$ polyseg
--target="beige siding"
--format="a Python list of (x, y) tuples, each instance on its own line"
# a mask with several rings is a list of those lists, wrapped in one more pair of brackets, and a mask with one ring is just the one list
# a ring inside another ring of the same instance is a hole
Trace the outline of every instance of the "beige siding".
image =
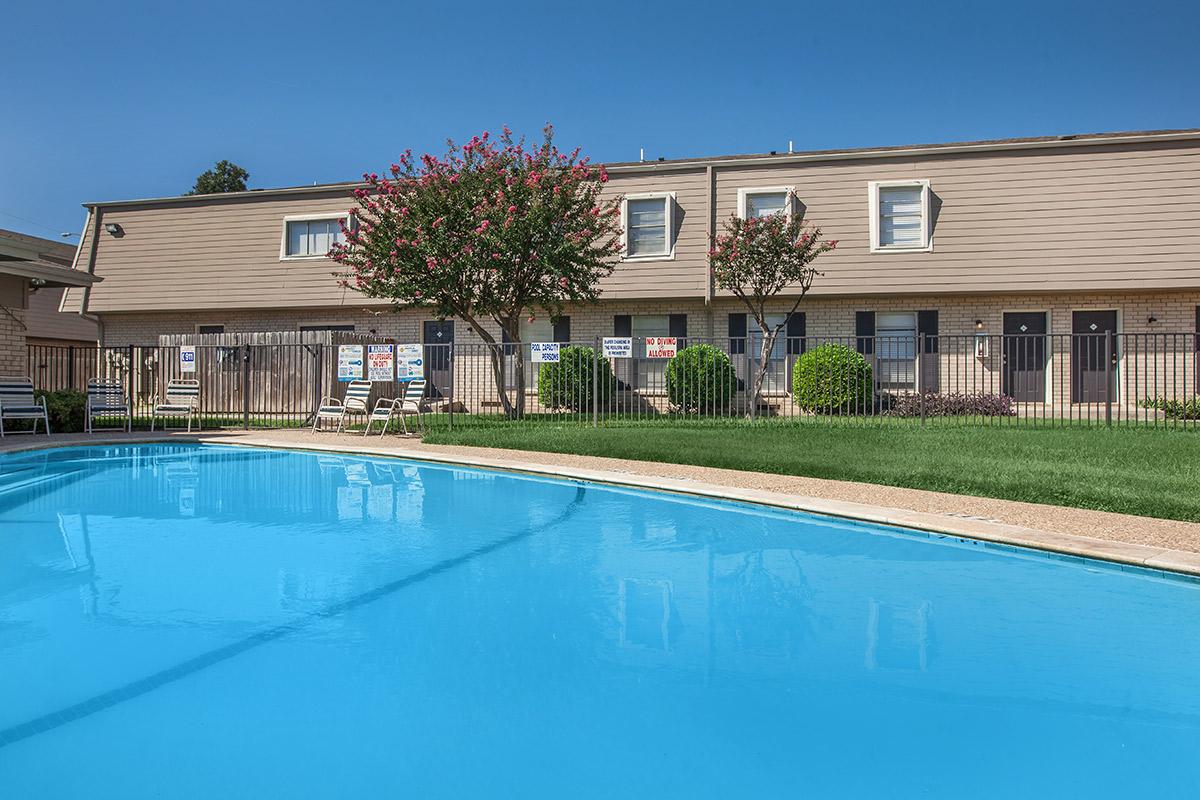
[[(333, 275), (336, 265), (327, 260), (280, 260), (284, 216), (323, 213), (344, 214), (353, 203), (344, 189), (324, 194), (262, 199), (212, 200), (189, 204), (104, 208), (103, 222), (120, 224), (125, 235), (117, 238), (101, 231), (97, 252), (96, 273), (105, 279), (93, 288), (88, 308), (95, 312), (170, 309), (238, 308), (379, 305), (351, 291), (341, 289)], [(86, 268), (87, 242), (83, 243), (80, 268)]]
[(612, 275), (601, 284), (606, 299), (705, 297), (708, 270), (707, 259), (708, 240), (707, 226), (709, 213), (707, 176), (704, 167), (650, 175), (638, 174), (615, 174), (606, 186), (605, 196), (615, 197), (652, 192), (675, 192), (674, 258), (620, 261), (616, 266)]
[[(716, 214), (719, 225), (735, 211), (739, 187), (794, 185), (809, 217), (841, 245), (822, 259), (814, 293), (831, 297), (1170, 290), (1200, 288), (1200, 139), (1182, 141), (950, 153), (934, 149), (920, 154), (740, 166), (714, 165)], [(279, 252), (284, 215), (345, 211), (352, 204), (345, 187), (313, 193), (105, 207), (103, 221), (120, 223), (125, 237), (99, 236), (96, 271), (104, 280), (91, 291), (90, 310), (103, 313), (166, 310), (243, 309), (359, 309), (381, 305), (337, 286), (331, 261), (280, 261)], [(605, 191), (609, 197), (645, 192), (676, 192), (675, 253), (671, 259), (620, 262), (602, 287), (608, 301), (705, 299), (708, 284), (707, 239), (710, 210), (706, 165), (654, 164), (615, 171)], [(870, 254), (867, 182), (897, 178), (928, 178), (934, 197), (933, 253)], [(84, 234), (78, 268), (87, 269), (91, 229)], [(71, 291), (64, 307), (77, 310), (81, 290)]]
[(65, 290), (60, 288), (42, 288), (30, 294), (26, 316), (27, 337), (39, 339), (97, 340), (97, 326), (95, 322), (80, 316), (76, 313), (59, 311), (61, 299)]
[[(893, 295), (914, 293), (1056, 291), (1195, 288), (1200, 281), (1200, 147), (1191, 143), (1096, 147), (1068, 151), (1040, 150), (968, 155), (929, 154), (917, 158), (845, 161), (784, 167), (722, 168), (717, 172), (717, 211), (720, 224), (736, 211), (737, 189), (757, 186), (794, 185), (807, 217), (820, 226), (826, 238), (840, 240), (837, 251), (820, 259), (821, 276), (813, 287), (817, 294)], [(869, 251), (868, 181), (891, 179), (929, 179), (934, 198), (933, 253), (873, 254)]]

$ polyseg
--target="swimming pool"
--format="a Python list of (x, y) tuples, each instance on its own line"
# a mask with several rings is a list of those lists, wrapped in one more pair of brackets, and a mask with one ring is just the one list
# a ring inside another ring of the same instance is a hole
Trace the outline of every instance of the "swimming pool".
[(1200, 781), (1200, 583), (1158, 573), (754, 506), (400, 460), (218, 446), (173, 444), (76, 448), (0, 455), (0, 795), (7, 797), (646, 797), (953, 797), (1195, 795)]

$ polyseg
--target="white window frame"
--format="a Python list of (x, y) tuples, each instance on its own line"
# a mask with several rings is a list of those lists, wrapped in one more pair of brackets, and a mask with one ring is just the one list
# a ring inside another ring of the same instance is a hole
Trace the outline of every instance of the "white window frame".
[(328, 260), (328, 255), (291, 255), (287, 254), (288, 236), (288, 224), (292, 222), (301, 222), (327, 220), (340, 220), (349, 228), (352, 224), (351, 215), (347, 213), (327, 212), (297, 215), (288, 215), (283, 218), (282, 226), (279, 261), (305, 261)]
[[(663, 261), (674, 260), (676, 243), (675, 228), (676, 192), (651, 192), (626, 195), (622, 200), (621, 209), (622, 243), (622, 260), (634, 262), (651, 261)], [(666, 201), (666, 239), (667, 249), (664, 253), (658, 254), (628, 255), (628, 201), (634, 200), (662, 199)]]
[(785, 208), (788, 220), (792, 220), (795, 210), (796, 188), (792, 186), (776, 186), (774, 187), (754, 187), (738, 189), (737, 212), (738, 218), (746, 219), (747, 199), (753, 195), (786, 193)]
[[(870, 222), (870, 253), (925, 253), (933, 251), (933, 243), (930, 212), (931, 206), (930, 198), (931, 192), (929, 179), (873, 181), (868, 183)], [(921, 190), (921, 244), (917, 246), (881, 246), (880, 241), (880, 188), (912, 188), (918, 186)]]

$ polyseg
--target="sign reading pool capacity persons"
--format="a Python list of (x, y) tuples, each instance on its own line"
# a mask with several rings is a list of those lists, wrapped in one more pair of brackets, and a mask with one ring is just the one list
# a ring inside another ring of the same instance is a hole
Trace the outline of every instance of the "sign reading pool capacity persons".
[(424, 378), (423, 357), (423, 347), (419, 344), (399, 344), (396, 349), (396, 381), (406, 381)]
[(558, 363), (560, 359), (560, 343), (554, 342), (534, 342), (530, 344), (531, 351), (531, 362), (536, 363)]
[(185, 373), (196, 373), (196, 350), (195, 346), (184, 345), (180, 347), (179, 355), (180, 367), (180, 372)]
[(338, 382), (347, 382), (363, 378), (363, 345), (346, 345), (338, 346)]
[(617, 358), (632, 358), (632, 337), (604, 337), (602, 341), (603, 353), (605, 357), (610, 359)]
[(391, 382), (394, 374), (394, 346), (390, 344), (367, 345), (367, 379), (374, 382)]
[(677, 337), (647, 337), (645, 341), (646, 353), (646, 358), (669, 359), (675, 357), (677, 350)]

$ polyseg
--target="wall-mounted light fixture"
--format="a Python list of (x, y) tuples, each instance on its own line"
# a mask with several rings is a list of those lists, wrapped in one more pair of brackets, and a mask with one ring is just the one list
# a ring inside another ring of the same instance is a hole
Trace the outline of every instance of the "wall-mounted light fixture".
[(119, 237), (123, 235), (123, 230), (119, 223), (105, 223), (104, 227), (107, 233), (115, 237)]
[(975, 319), (975, 326), (976, 330), (983, 330), (984, 322), (979, 319)]
[(1148, 324), (1153, 324), (1157, 322), (1158, 322), (1158, 320), (1155, 316), (1151, 315), (1150, 315), (1147, 320)]

